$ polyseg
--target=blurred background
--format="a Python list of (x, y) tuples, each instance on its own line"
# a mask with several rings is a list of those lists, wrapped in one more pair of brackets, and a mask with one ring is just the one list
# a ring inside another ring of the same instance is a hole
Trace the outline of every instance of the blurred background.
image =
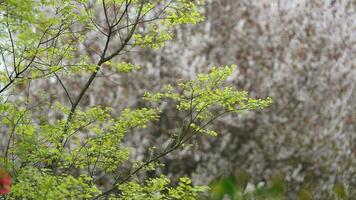
[[(333, 199), (333, 191), (337, 185), (350, 192), (349, 196), (356, 196), (356, 164), (356, 0), (207, 0), (205, 5), (201, 9), (205, 16), (205, 21), (194, 26), (181, 26), (175, 29), (175, 38), (164, 47), (158, 50), (134, 49), (119, 57), (119, 60), (142, 66), (141, 70), (132, 74), (119, 75), (104, 68), (88, 92), (82, 104), (85, 107), (99, 104), (112, 106), (118, 116), (125, 107), (140, 107), (147, 104), (141, 98), (145, 91), (159, 92), (165, 84), (173, 84), (181, 79), (190, 79), (195, 77), (197, 73), (206, 72), (213, 66), (236, 64), (238, 68), (230, 80), (237, 89), (249, 91), (251, 96), (261, 98), (272, 97), (274, 101), (271, 107), (259, 112), (247, 113), (237, 116), (227, 116), (215, 122), (214, 128), (220, 135), (215, 138), (202, 137), (193, 139), (195, 145), (181, 152), (172, 154), (161, 161), (166, 165), (159, 170), (173, 178), (186, 175), (191, 176), (194, 184), (209, 184), (223, 177), (232, 177), (245, 186), (267, 183), (277, 178), (283, 181), (286, 194), (294, 200), (306, 187), (314, 199)], [(158, 123), (147, 129), (134, 131), (125, 138), (126, 145), (132, 147), (132, 160), (141, 160), (149, 155), (149, 147), (160, 145), (167, 140), (169, 131), (180, 126), (178, 115), (174, 119), (166, 117), (176, 114), (169, 105), (160, 105), (164, 112)], [(67, 101), (59, 84), (54, 80), (38, 82), (36, 87), (53, 94), (53, 102), (57, 100)], [(84, 76), (78, 76), (78, 79), (63, 80), (66, 84), (73, 85), (73, 93), (76, 86), (88, 79)], [(88, 44), (94, 49), (102, 43), (98, 35), (91, 35)], [(153, 176), (155, 172), (150, 172), (141, 176)]]

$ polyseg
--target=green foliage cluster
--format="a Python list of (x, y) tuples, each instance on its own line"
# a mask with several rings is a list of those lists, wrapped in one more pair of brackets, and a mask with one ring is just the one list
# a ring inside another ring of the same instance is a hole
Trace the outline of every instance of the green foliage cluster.
[(57, 175), (53, 175), (49, 170), (30, 167), (20, 168), (17, 177), (17, 182), (12, 186), (12, 190), (11, 194), (8, 199), (87, 199), (91, 198), (94, 194), (99, 192), (99, 190), (90, 184), (91, 179), (89, 176), (83, 175), (78, 177), (74, 177), (70, 175), (65, 174)]
[(142, 185), (132, 182), (126, 183), (119, 187), (123, 194), (125, 200), (134, 199), (151, 199), (158, 200), (169, 199), (192, 200), (197, 199), (198, 195), (205, 191), (209, 188), (205, 186), (196, 186), (192, 187), (190, 179), (186, 177), (180, 178), (178, 186), (176, 188), (168, 187), (166, 186), (169, 184), (170, 180), (164, 176), (159, 176), (161, 177), (146, 180), (144, 184)]
[(211, 192), (211, 199), (216, 200), (221, 200), (227, 198), (234, 200), (251, 200), (255, 199), (260, 200), (282, 200), (287, 199), (284, 193), (285, 191), (285, 187), (283, 179), (280, 177), (274, 177), (269, 184), (262, 183), (262, 182), (256, 185), (248, 183), (248, 179), (240, 177), (224, 177), (219, 180), (213, 183), (211, 187), (212, 187)]
[[(118, 119), (112, 116), (109, 108), (95, 107), (90, 108), (85, 111), (77, 110), (69, 126), (64, 119), (36, 126), (27, 115), (29, 110), (20, 109), (10, 104), (2, 104), (2, 114), (7, 116), (1, 124), (11, 127), (16, 144), (10, 148), (8, 156), (1, 159), (8, 163), (7, 168), (17, 174), (11, 197), (15, 198), (34, 197), (48, 197), (55, 196), (61, 199), (75, 197), (90, 198), (101, 193), (93, 179), (94, 172), (99, 170), (109, 174), (115, 174), (119, 172), (120, 164), (129, 159), (129, 149), (120, 145), (121, 140), (128, 131), (133, 128), (146, 128), (148, 123), (156, 121), (159, 117), (160, 110), (151, 108), (133, 109), (124, 109)], [(216, 110), (223, 113), (262, 108), (269, 105), (271, 99), (261, 100), (254, 100), (247, 98), (246, 93), (234, 90), (230, 87), (224, 87), (223, 82), (232, 72), (231, 67), (213, 69), (208, 75), (200, 75), (197, 80), (182, 82), (178, 87), (181, 94), (172, 92), (176, 89), (172, 86), (166, 86), (167, 93), (147, 94), (145, 98), (149, 97), (159, 102), (164, 97), (176, 100), (176, 106), (178, 111), (182, 110), (189, 115), (191, 120), (188, 126), (182, 126), (184, 131), (177, 133), (177, 137), (172, 137), (173, 145), (169, 150), (171, 151), (184, 144), (188, 143), (190, 138), (199, 132), (215, 136), (216, 132), (204, 128), (222, 113), (215, 113)], [(167, 188), (168, 180), (165, 176), (147, 181), (143, 186), (132, 181), (117, 186), (123, 196), (118, 198), (131, 199), (149, 198), (164, 199), (194, 199), (198, 193), (204, 191), (205, 187), (191, 187), (188, 178), (181, 179), (177, 188)], [(86, 171), (77, 178), (66, 173), (71, 168)], [(70, 114), (67, 108), (57, 104), (58, 110), (62, 110), (63, 114)], [(21, 120), (16, 124), (11, 123), (20, 116)], [(60, 173), (49, 170), (55, 166)], [(14, 160), (7, 159), (10, 157), (17, 158)], [(140, 167), (148, 164), (143, 162)], [(47, 166), (43, 170), (41, 165)]]
[[(160, 158), (189, 144), (191, 138), (201, 133), (213, 136), (218, 134), (207, 126), (223, 114), (262, 109), (271, 104), (271, 99), (249, 99), (247, 92), (235, 90), (232, 86), (226, 86), (226, 80), (232, 73), (234, 67), (212, 68), (208, 74), (199, 74), (196, 80), (183, 81), (176, 86), (167, 85), (162, 93), (147, 93), (144, 98), (156, 104), (167, 100), (186, 116), (175, 134), (171, 136), (168, 146), (163, 149), (157, 149), (151, 158), (137, 162), (135, 167), (129, 162), (130, 148), (122, 145), (122, 139), (134, 128), (146, 128), (160, 118), (161, 111), (155, 107), (128, 108), (121, 111), (118, 117), (110, 106), (95, 106), (87, 108), (79, 106), (86, 92), (102, 67), (109, 66), (116, 73), (128, 73), (140, 69), (136, 65), (124, 62), (115, 63), (115, 59), (129, 46), (158, 48), (173, 37), (172, 27), (182, 24), (193, 24), (202, 20), (199, 10), (200, 1), (180, 0), (121, 0), (107, 1), (63, 0), (55, 1), (51, 0), (29, 1), (6, 0), (0, 2), (0, 51), (2, 55), (0, 85), (0, 112), (1, 140), (0, 163), (13, 177), (12, 192), (5, 197), (9, 199), (186, 199), (196, 199), (200, 193), (209, 188), (201, 186), (193, 186), (189, 178), (181, 178), (175, 187), (164, 175), (141, 182), (135, 176), (142, 170), (155, 170)], [(68, 102), (58, 102), (54, 104), (39, 103), (20, 92), (33, 81), (44, 80), (51, 77), (56, 79), (66, 95)], [(95, 51), (84, 44), (92, 32), (102, 34), (105, 44), (96, 50), (99, 55), (98, 61), (94, 64), (87, 55), (79, 53), (79, 47), (83, 45), (90, 51)], [(62, 80), (76, 78), (77, 76), (90, 77), (74, 96)], [(38, 116), (37, 112), (46, 109), (60, 117), (52, 119)], [(112, 182), (102, 184), (97, 175), (104, 173)], [(104, 22), (97, 22), (96, 14), (105, 17)], [(97, 14), (95, 7), (102, 8)], [(124, 169), (131, 165), (129, 171)], [(14, 92), (19, 94), (12, 96)]]
[[(3, 64), (6, 70), (1, 70), (0, 81), (5, 85), (5, 90), (16, 81), (21, 81), (38, 78), (50, 75), (62, 68), (72, 68), (79, 61), (74, 57), (76, 50), (75, 46), (83, 41), (82, 34), (71, 31), (72, 27), (77, 25), (88, 27), (88, 16), (84, 13), (78, 10), (79, 2), (67, 0), (53, 1), (51, 0), (29, 1), (7, 0), (0, 3), (0, 8), (1, 12), (0, 19), (0, 25), (1, 53), (4, 57), (11, 56), (11, 61), (3, 58)], [(65, 60), (69, 63), (60, 63)], [(36, 67), (31, 66), (36, 65)]]
[[(255, 184), (249, 182), (249, 175), (245, 172), (240, 172), (233, 176), (226, 176), (219, 179), (213, 182), (210, 187), (209, 196), (205, 199), (214, 200), (221, 200), (225, 199), (238, 200), (285, 200), (290, 199), (290, 195), (287, 193), (287, 189), (288, 185), (284, 180), (283, 176), (279, 175), (272, 177), (267, 182), (262, 182)], [(335, 200), (344, 200), (349, 199), (347, 192), (347, 190), (343, 184), (336, 184), (333, 191)], [(313, 195), (313, 189), (306, 187), (301, 188), (296, 196), (296, 199), (301, 200), (311, 200), (316, 199)]]
[(165, 93), (150, 94), (148, 91), (145, 95), (145, 98), (151, 101), (160, 101), (165, 100), (176, 104), (176, 110), (186, 112), (188, 116), (188, 125), (193, 131), (193, 133), (204, 133), (208, 135), (214, 136), (218, 135), (212, 130), (205, 129), (211, 122), (213, 120), (227, 113), (240, 113), (241, 111), (252, 110), (256, 110), (264, 108), (271, 104), (272, 100), (269, 98), (263, 99), (257, 99), (249, 98), (247, 91), (238, 91), (231, 87), (224, 84), (226, 80), (232, 73), (235, 66), (225, 66), (227, 67), (215, 68), (213, 67), (209, 74), (198, 74), (197, 80), (185, 81), (180, 82), (177, 88), (170, 85), (165, 86)]

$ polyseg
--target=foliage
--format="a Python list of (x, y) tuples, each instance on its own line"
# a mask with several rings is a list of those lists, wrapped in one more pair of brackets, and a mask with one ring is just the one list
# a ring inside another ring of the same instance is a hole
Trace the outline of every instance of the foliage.
[(269, 200), (279, 200), (286, 199), (285, 194), (284, 195), (285, 190), (284, 181), (277, 177), (272, 181), (268, 184), (261, 182), (255, 185), (251, 183), (247, 182), (249, 180), (240, 179), (237, 177), (229, 176), (231, 177), (223, 177), (217, 181), (213, 182), (211, 192), (211, 198), (208, 199), (217, 200), (225, 199), (240, 200), (250, 200), (255, 199), (260, 200), (258, 199)]
[[(163, 93), (147, 94), (144, 98), (157, 103), (167, 100), (173, 101), (176, 111), (187, 116), (178, 132), (171, 136), (167, 146), (159, 148), (135, 167), (129, 162), (130, 148), (121, 144), (124, 137), (131, 131), (139, 128), (143, 129), (155, 123), (160, 117), (161, 109), (154, 107), (127, 108), (121, 111), (119, 116), (115, 115), (110, 105), (101, 105), (85, 106), (80, 105), (94, 80), (103, 68), (110, 66), (115, 73), (128, 73), (140, 69), (136, 65), (125, 62), (116, 62), (120, 55), (133, 48), (145, 47), (158, 48), (173, 37), (172, 29), (179, 24), (195, 24), (203, 19), (199, 10), (200, 1), (176, 0), (127, 0), (103, 1), (64, 0), (56, 1), (48, 0), (20, 2), (16, 0), (6, 0), (0, 2), (0, 52), (2, 56), (1, 66), (0, 101), (1, 148), (0, 155), (1, 164), (13, 178), (12, 192), (5, 197), (9, 199), (104, 199), (108, 197), (112, 199), (139, 199), (143, 198), (162, 199), (196, 199), (200, 193), (206, 191), (208, 187), (192, 186), (189, 178), (180, 178), (176, 187), (163, 175), (139, 183), (138, 173), (145, 170), (154, 170), (160, 158), (189, 144), (192, 138), (199, 133), (215, 136), (215, 132), (206, 127), (223, 114), (266, 108), (271, 102), (270, 97), (264, 100), (248, 98), (247, 93), (226, 85), (226, 80), (232, 73), (234, 67), (214, 68), (207, 74), (200, 74), (196, 80), (183, 81), (176, 86), (167, 86)], [(65, 92), (66, 101), (57, 101), (53, 104), (46, 102), (47, 98), (59, 99), (59, 97), (48, 96), (45, 91), (38, 99), (31, 94), (31, 84), (44, 80), (54, 80)], [(93, 33), (101, 33), (102, 47), (91, 46), (87, 42)], [(79, 77), (86, 80), (84, 85), (74, 86), (63, 83), (63, 79), (75, 79)], [(37, 115), (44, 112), (52, 113), (55, 117)], [(88, 57), (93, 53), (97, 55), (95, 62)], [(87, 54), (79, 53), (81, 48), (87, 49)], [(100, 174), (111, 177), (102, 181)]]
[[(223, 177), (215, 181), (211, 185), (211, 190), (209, 191), (210, 195), (205, 199), (214, 200), (230, 199), (233, 200), (283, 200), (288, 199), (287, 194), (287, 184), (282, 176), (276, 176), (271, 178), (267, 183), (263, 182), (260, 182), (256, 184), (249, 182), (248, 176), (245, 172), (239, 174), (236, 176), (229, 176)], [(341, 184), (337, 184), (334, 189), (333, 194), (335, 195), (334, 198), (338, 200), (349, 199), (345, 187)], [(314, 197), (311, 188), (301, 188), (297, 194), (296, 199), (301, 200), (310, 200), (315, 199), (315, 195)]]
[(170, 181), (169, 179), (164, 176), (159, 176), (161, 177), (146, 180), (145, 184), (141, 185), (134, 182), (130, 182), (123, 185), (119, 187), (122, 192), (124, 197), (122, 199), (128, 200), (131, 199), (156, 199), (154, 200), (163, 199), (172, 199), (187, 200), (191, 200), (196, 199), (201, 192), (208, 190), (208, 188), (203, 186), (191, 186), (191, 182), (189, 178), (184, 177), (179, 179), (179, 185), (175, 188), (167, 187)]
[[(26, 197), (37, 198), (67, 198), (80, 197), (86, 199), (101, 194), (93, 179), (95, 172), (99, 170), (109, 174), (117, 174), (121, 163), (128, 159), (129, 153), (128, 149), (119, 145), (121, 140), (128, 131), (133, 128), (147, 128), (147, 123), (157, 120), (160, 110), (144, 108), (135, 110), (127, 109), (123, 110), (118, 118), (111, 116), (109, 108), (93, 107), (85, 111), (77, 110), (70, 125), (64, 120), (59, 120), (53, 123), (38, 125), (34, 124), (30, 118), (28, 110), (18, 108), (8, 103), (3, 105), (2, 114), (7, 116), (2, 123), (10, 127), (13, 139), (17, 144), (8, 148), (8, 156), (2, 158), (8, 169), (16, 173), (15, 180), (10, 198), (22, 198)], [(156, 101), (160, 101), (159, 97), (171, 98), (177, 101), (176, 106), (178, 110), (182, 110), (189, 114), (191, 120), (187, 126), (183, 125), (182, 130), (176, 137), (172, 137), (172, 142), (165, 151), (137, 167), (140, 169), (181, 146), (188, 143), (190, 138), (198, 133), (206, 133), (211, 136), (213, 132), (204, 128), (222, 114), (213, 112), (217, 110), (224, 113), (231, 112), (238, 112), (266, 107), (270, 104), (270, 99), (264, 100), (255, 100), (247, 97), (245, 92), (236, 91), (223, 85), (224, 80), (232, 73), (232, 67), (214, 69), (207, 75), (199, 75), (197, 80), (182, 82), (179, 86), (181, 94), (173, 92), (174, 88), (169, 86), (166, 93), (157, 93), (149, 96)], [(130, 194), (135, 196), (125, 196), (121, 198), (137, 198), (141, 195), (146, 195), (139, 191), (145, 191), (147, 197), (155, 196), (158, 191), (167, 190), (168, 197), (162, 195), (162, 198), (191, 199), (197, 196), (198, 192), (203, 192), (203, 187), (189, 187), (190, 182), (188, 178), (181, 179), (178, 187), (169, 189), (165, 188), (168, 183), (166, 178), (162, 177), (145, 182), (148, 186), (140, 186), (133, 182), (117, 184), (122, 195)], [(72, 169), (81, 170), (87, 170), (87, 172), (75, 177), (67, 173)], [(67, 108), (61, 105), (56, 105), (63, 113), (69, 115)], [(15, 125), (11, 120), (20, 118)], [(157, 189), (156, 184), (162, 186)], [(10, 161), (9, 157), (16, 158)], [(137, 192), (137, 197), (133, 191)]]
[(59, 175), (53, 175), (49, 170), (45, 169), (40, 169), (28, 167), (29, 168), (21, 168), (16, 178), (16, 183), (12, 187), (12, 191), (8, 199), (90, 199), (95, 194), (99, 192), (97, 188), (90, 183), (91, 179), (90, 177), (83, 175), (79, 177), (74, 177), (70, 175), (65, 174)]

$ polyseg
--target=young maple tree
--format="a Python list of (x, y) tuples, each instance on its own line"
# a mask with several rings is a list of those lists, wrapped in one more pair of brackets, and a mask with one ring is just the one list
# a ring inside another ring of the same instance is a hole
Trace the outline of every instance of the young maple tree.
[[(128, 108), (121, 111), (119, 116), (115, 115), (112, 107), (99, 105), (89, 106), (83, 105), (83, 100), (88, 90), (104, 68), (115, 73), (133, 73), (141, 67), (122, 61), (122, 55), (134, 49), (147, 48), (160, 48), (168, 40), (173, 39), (173, 27), (183, 24), (195, 24), (203, 19), (199, 9), (202, 2), (198, 0), (76, 0), (30, 0), (26, 1), (6, 0), (0, 2), (0, 51), (2, 58), (0, 62), (0, 138), (0, 165), (12, 176), (11, 192), (3, 197), (9, 199), (193, 199), (206, 190), (206, 186), (192, 186), (190, 179), (186, 177), (181, 178), (175, 187), (163, 174), (159, 177), (141, 180), (136, 175), (143, 170), (154, 170), (159, 164), (159, 159), (174, 151), (184, 148), (197, 134), (218, 135), (208, 127), (217, 118), (225, 114), (261, 109), (271, 104), (271, 99), (250, 99), (246, 91), (238, 91), (225, 84), (225, 80), (232, 74), (234, 66), (212, 68), (208, 74), (199, 74), (196, 80), (182, 81), (177, 86), (167, 85), (161, 93), (146, 93), (143, 98), (152, 103), (152, 107)], [(181, 124), (167, 142), (166, 146), (156, 148), (150, 158), (129, 165), (130, 149), (122, 145), (121, 141), (130, 129), (137, 128), (146, 128), (148, 124), (158, 120), (161, 112), (158, 105), (164, 101), (168, 102), (185, 116)], [(55, 81), (64, 91), (66, 101), (59, 101), (58, 97), (42, 92), (35, 97), (31, 93), (39, 93), (32, 85), (38, 82)], [(83, 85), (68, 85), (63, 79), (86, 79)], [(100, 46), (91, 45), (90, 41), (93, 35), (99, 35)], [(97, 174), (104, 174), (106, 178), (104, 184)], [(48, 99), (55, 99), (56, 103), (48, 103)], [(46, 112), (60, 117), (49, 117)]]

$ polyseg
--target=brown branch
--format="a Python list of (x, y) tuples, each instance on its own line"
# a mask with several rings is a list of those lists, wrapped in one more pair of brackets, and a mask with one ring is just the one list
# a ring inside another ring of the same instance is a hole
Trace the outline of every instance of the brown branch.
[[(68, 131), (70, 124), (73, 119), (76, 110), (80, 102), (96, 77), (101, 65), (106, 62), (110, 60), (121, 52), (125, 47), (132, 37), (133, 34), (136, 29), (136, 25), (131, 29), (130, 33), (125, 40), (121, 47), (113, 53), (110, 56), (106, 57), (107, 50), (108, 50), (112, 32), (112, 27), (109, 22), (109, 19), (107, 19), (108, 26), (109, 32), (107, 36), (106, 43), (100, 58), (97, 64), (97, 66), (95, 70), (90, 76), (88, 80), (78, 96), (74, 102), (72, 106), (64, 127), (64, 134)], [(137, 23), (140, 18), (141, 12), (143, 8), (144, 2), (142, 2), (136, 18)], [(108, 12), (104, 10), (106, 9), (106, 8), (104, 0), (103, 1), (104, 13)], [(63, 142), (64, 138), (60, 140)], [(108, 18), (107, 14), (105, 14), (107, 17)]]
[(60, 84), (62, 88), (63, 88), (65, 92), (67, 97), (69, 100), (72, 106), (73, 104), (73, 102), (71, 97), (67, 89), (64, 85), (63, 83), (57, 74), (57, 73), (54, 72), (54, 74), (56, 78)]

